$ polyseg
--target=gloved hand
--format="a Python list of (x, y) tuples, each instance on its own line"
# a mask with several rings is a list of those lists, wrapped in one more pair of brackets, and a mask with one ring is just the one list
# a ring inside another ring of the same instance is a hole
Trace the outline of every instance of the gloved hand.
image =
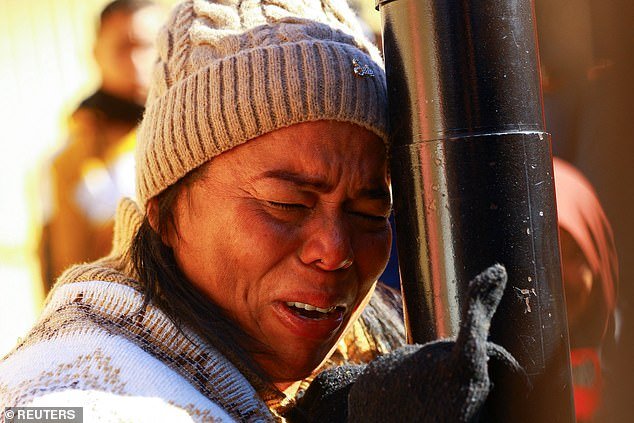
[[(421, 345), (408, 345), (376, 359), (367, 365), (338, 367), (327, 370), (318, 375), (297, 405), (287, 416), (289, 421), (322, 422), (459, 422), (492, 421), (517, 421), (517, 415), (508, 404), (515, 404), (519, 396), (526, 396), (529, 389), (528, 378), (516, 360), (502, 347), (486, 341), (492, 317), (502, 296), (507, 278), (504, 266), (495, 264), (469, 283), (469, 297), (462, 312), (460, 331), (455, 341), (436, 341)], [(515, 401), (500, 401), (484, 406), (494, 385), (493, 397), (501, 391), (514, 397)]]

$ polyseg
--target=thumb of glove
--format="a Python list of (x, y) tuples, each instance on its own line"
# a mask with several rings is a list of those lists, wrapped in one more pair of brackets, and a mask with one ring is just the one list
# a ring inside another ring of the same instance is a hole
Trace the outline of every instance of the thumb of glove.
[(493, 315), (501, 299), (506, 283), (507, 276), (503, 265), (494, 265), (470, 282), (467, 300), (462, 311), (460, 330), (456, 341), (436, 341), (422, 345), (410, 345), (377, 359), (370, 363), (352, 386), (348, 398), (348, 417), (350, 422), (409, 422), (413, 421), (432, 422), (471, 422), (476, 420), (491, 388), (487, 364), (490, 351), (503, 357), (502, 364), (509, 364), (516, 370), (521, 368), (508, 352), (498, 346), (491, 348), (493, 344), (487, 343), (487, 337)]

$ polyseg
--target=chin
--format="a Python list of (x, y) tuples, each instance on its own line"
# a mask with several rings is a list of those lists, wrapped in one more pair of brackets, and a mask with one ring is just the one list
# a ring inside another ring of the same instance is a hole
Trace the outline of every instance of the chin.
[(289, 385), (295, 382), (303, 380), (309, 376), (320, 367), (330, 354), (329, 350), (324, 348), (324, 352), (318, 355), (313, 349), (310, 353), (292, 352), (285, 354), (289, 359), (285, 359), (277, 355), (261, 362), (261, 366), (276, 386)]
[(322, 357), (324, 358), (300, 362), (296, 361), (292, 363), (288, 363), (280, 362), (281, 366), (278, 366), (277, 373), (273, 379), (282, 382), (293, 382), (302, 380), (311, 375), (321, 364), (327, 357)]
[(315, 369), (311, 369), (310, 371), (299, 371), (288, 372), (290, 371), (281, 372), (285, 374), (280, 374), (272, 379), (274, 385), (281, 389), (284, 389), (289, 386), (297, 382), (301, 381), (305, 379), (311, 375)]

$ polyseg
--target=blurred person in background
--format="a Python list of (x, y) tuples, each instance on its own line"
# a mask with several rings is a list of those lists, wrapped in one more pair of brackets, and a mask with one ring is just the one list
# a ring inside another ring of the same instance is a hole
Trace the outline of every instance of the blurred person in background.
[(587, 106), (584, 114), (580, 120), (579, 140), (576, 157), (573, 163), (584, 173), (598, 192), (604, 209), (613, 228), (619, 259), (619, 274), (621, 282), (618, 299), (620, 326), (618, 341), (613, 353), (608, 358), (613, 377), (607, 380), (604, 411), (608, 414), (606, 422), (631, 422), (634, 399), (634, 301), (634, 284), (628, 283), (634, 279), (634, 224), (631, 211), (634, 207), (634, 167), (631, 160), (634, 155), (634, 143), (632, 134), (634, 86), (634, 31), (634, 2), (626, 0), (614, 0), (610, 2), (592, 0), (593, 24), (593, 33), (595, 37), (595, 56), (602, 58), (601, 63), (593, 68), (589, 74), (592, 79), (586, 102)]
[(571, 349), (571, 358), (576, 415), (579, 422), (589, 422), (598, 421), (602, 405), (605, 385), (603, 367), (605, 363), (602, 357), (604, 349), (612, 347), (615, 341), (615, 323), (616, 292), (618, 280), (618, 261), (611, 227), (593, 188), (579, 170), (561, 159), (554, 158), (554, 167), (563, 274)]
[(602, 356), (613, 377), (606, 381), (603, 411), (610, 422), (630, 422), (634, 392), (634, 285), (626, 282), (634, 278), (634, 225), (630, 213), (634, 205), (634, 184), (628, 182), (634, 180), (632, 129), (634, 110), (631, 105), (634, 94), (634, 38), (632, 30), (634, 19), (634, 2), (627, 0), (537, 0), (535, 4), (540, 46), (541, 63), (543, 67), (545, 115), (548, 129), (552, 134), (554, 154), (574, 164), (591, 183), (601, 199), (601, 205), (612, 226), (619, 262), (620, 285), (618, 300), (620, 327), (617, 343), (611, 352)]
[(93, 260), (108, 253), (112, 244), (114, 212), (119, 198), (134, 193), (134, 176), (133, 155), (136, 127), (142, 116), (155, 54), (154, 41), (164, 15), (162, 8), (147, 0), (116, 0), (105, 6), (100, 15), (93, 52), (101, 77), (101, 86), (91, 95), (82, 101), (70, 118), (68, 139), (65, 146), (53, 158), (50, 173), (50, 199), (46, 209), (39, 249), (42, 275), (45, 291), (49, 291), (51, 286), (64, 269), (73, 264)]

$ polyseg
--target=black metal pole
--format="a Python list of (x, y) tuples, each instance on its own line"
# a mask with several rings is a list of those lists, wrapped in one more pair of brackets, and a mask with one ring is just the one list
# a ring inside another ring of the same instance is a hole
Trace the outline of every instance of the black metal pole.
[(505, 265), (509, 276), (507, 290), (491, 326), (491, 340), (506, 347), (525, 368), (535, 386), (528, 400), (513, 405), (519, 420), (541, 422), (574, 422), (567, 327), (561, 275), (550, 140), (544, 126), (533, 6), (531, 0), (376, 0), (383, 19), (383, 40), (389, 95), (392, 150), (392, 177), (399, 255), (409, 340), (420, 343), (456, 335), (459, 324), (459, 312), (467, 281), (496, 261)]

